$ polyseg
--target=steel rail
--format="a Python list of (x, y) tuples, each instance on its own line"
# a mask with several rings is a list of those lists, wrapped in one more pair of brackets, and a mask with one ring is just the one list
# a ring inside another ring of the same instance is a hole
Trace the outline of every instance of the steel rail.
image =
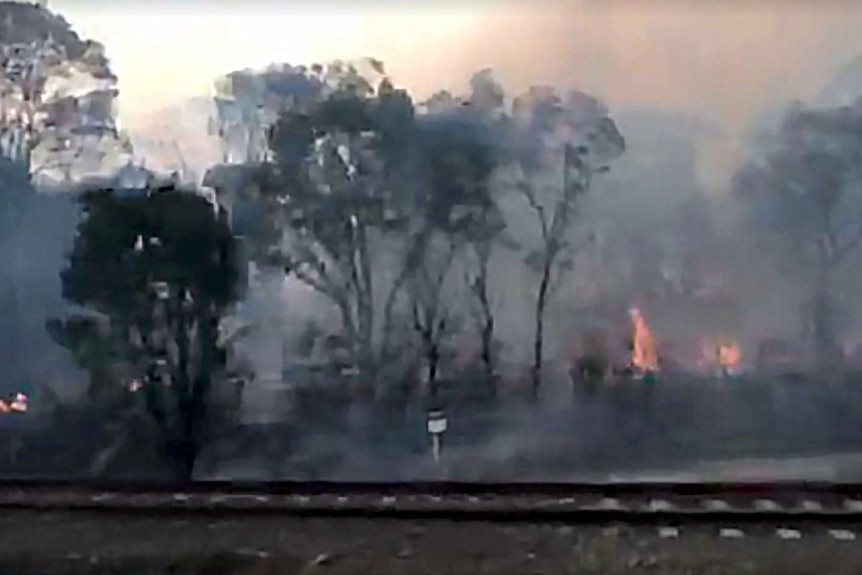
[(862, 495), (862, 483), (817, 481), (671, 482), (466, 482), (458, 481), (313, 481), (292, 480), (262, 481), (228, 480), (171, 481), (116, 479), (63, 478), (18, 478), (0, 478), (0, 492), (11, 490), (45, 491), (67, 489), (83, 491), (123, 491), (144, 493), (258, 493), (287, 495), (306, 494), (373, 494), (386, 493), (408, 495), (441, 494), (491, 494), (503, 496), (531, 495), (590, 494), (600, 493), (609, 496), (635, 495), (647, 493), (662, 493), (683, 496), (697, 496), (721, 494), (753, 495), (798, 493), (852, 495)]
[(575, 483), (461, 483), (439, 482), (411, 483), (252, 482), (221, 481), (181, 483), (122, 481), (46, 481), (20, 479), (0, 481), (0, 510), (59, 510), (109, 513), (236, 515), (277, 515), (495, 521), (676, 525), (686, 523), (780, 524), (789, 522), (800, 524), (862, 525), (862, 484), (843, 484), (786, 482), (772, 483)]

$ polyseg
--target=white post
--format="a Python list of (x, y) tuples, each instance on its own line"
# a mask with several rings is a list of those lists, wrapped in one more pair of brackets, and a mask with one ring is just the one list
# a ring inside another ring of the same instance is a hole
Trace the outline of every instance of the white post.
[(427, 428), (432, 441), (432, 453), (435, 463), (439, 464), (441, 460), (442, 442), (442, 436), (448, 428), (448, 421), (442, 410), (429, 410), (428, 417)]

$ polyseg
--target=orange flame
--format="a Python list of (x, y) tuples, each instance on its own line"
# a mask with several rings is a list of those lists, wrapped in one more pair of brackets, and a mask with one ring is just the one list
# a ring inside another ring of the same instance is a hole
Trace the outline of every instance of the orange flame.
[(703, 360), (702, 365), (714, 368), (716, 367), (725, 372), (734, 371), (738, 369), (741, 361), (741, 350), (738, 344), (729, 338), (723, 337), (716, 340), (704, 341), (702, 345), (703, 353)]
[(733, 342), (725, 340), (719, 343), (716, 350), (717, 360), (720, 367), (725, 368), (735, 368), (739, 366), (741, 355), (739, 346)]
[(632, 367), (644, 371), (658, 371), (658, 357), (655, 339), (647, 324), (645, 319), (639, 309), (633, 307), (629, 309), (629, 314), (632, 324), (632, 350), (631, 363)]
[(19, 413), (24, 413), (28, 411), (28, 398), (25, 394), (17, 393), (14, 398), (8, 399), (0, 399), (0, 414)]

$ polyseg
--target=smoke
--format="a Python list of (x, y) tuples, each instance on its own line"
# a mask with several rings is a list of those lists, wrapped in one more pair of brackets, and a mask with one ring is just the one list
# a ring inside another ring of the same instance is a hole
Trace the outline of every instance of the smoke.
[[(531, 479), (597, 477), (620, 470), (692, 464), (700, 459), (782, 453), (792, 444), (800, 451), (839, 447), (858, 440), (849, 424), (856, 404), (848, 401), (841, 417), (827, 423), (821, 417), (844, 402), (838, 395), (807, 389), (779, 405), (780, 395), (766, 382), (744, 380), (735, 387), (668, 375), (667, 383), (652, 392), (644, 388), (600, 392), (594, 397), (573, 392), (566, 372), (581, 337), (596, 326), (623, 340), (629, 325), (624, 311), (633, 303), (642, 306), (659, 342), (660, 352), (693, 369), (700, 358), (702, 337), (729, 336), (742, 345), (744, 361), (751, 362), (758, 343), (765, 338), (794, 338), (800, 333), (799, 310), (808, 286), (805, 274), (779, 269), (773, 253), (763, 248), (743, 206), (727, 195), (712, 195), (698, 165), (702, 149), (722, 133), (709, 121), (670, 108), (622, 107), (609, 111), (627, 140), (626, 153), (585, 198), (577, 219), (578, 234), (591, 239), (579, 254), (573, 275), (551, 304), (547, 330), (549, 366), (545, 389), (546, 407), (536, 410), (513, 406), (498, 408), (453, 406), (449, 412), (454, 430), (446, 436), (446, 466), (436, 466), (430, 461), (422, 407), (414, 405), (406, 423), (388, 425), (365, 414), (360, 434), (347, 437), (341, 428), (322, 430), (297, 407), (288, 418), (298, 418), (296, 437), (315, 429), (276, 455), (278, 472), (298, 477), (338, 479), (424, 479), (443, 476), (464, 479)], [(505, 249), (497, 251), (491, 269), (498, 331), (508, 365), (525, 366), (532, 332), (532, 308), (536, 278), (525, 272), (522, 253)], [(332, 331), (338, 323), (325, 299), (305, 294), (292, 284), (288, 290), (257, 301), (264, 314), (287, 309), (283, 337), (292, 341), (284, 357), (290, 362), (299, 362), (296, 350), (303, 325), (313, 318)], [(522, 206), (503, 193), (509, 225), (520, 236), (535, 224)], [(222, 473), (259, 472), (264, 464), (252, 461)], [(514, 375), (514, 385), (524, 385), (523, 373)], [(331, 409), (319, 407), (306, 415)]]
[(0, 260), (2, 264), (2, 279), (0, 283), (0, 309), (2, 342), (0, 346), (2, 369), (0, 373), (0, 393), (6, 394), (20, 390), (30, 394), (38, 393), (44, 385), (61, 396), (75, 396), (81, 389), (82, 374), (74, 366), (68, 354), (49, 339), (45, 329), (45, 321), (60, 316), (64, 308), (58, 271), (65, 265), (64, 256), (71, 245), (78, 216), (76, 198), (71, 195), (39, 195), (29, 183), (24, 166), (4, 159), (0, 163), (0, 189), (4, 224), (0, 234)]
[[(573, 389), (567, 371), (585, 333), (604, 329), (619, 359), (628, 327), (626, 308), (638, 304), (658, 339), (660, 352), (691, 367), (698, 359), (700, 338), (727, 335), (740, 342), (746, 363), (762, 339), (797, 337), (809, 278), (799, 270), (779, 268), (741, 204), (724, 192), (738, 163), (763, 149), (758, 136), (772, 129), (787, 100), (808, 100), (820, 92), (836, 68), (862, 51), (862, 39), (851, 33), (862, 23), (862, 9), (840, 3), (819, 9), (807, 3), (651, 3), (649, 10), (621, 2), (545, 2), (528, 9), (509, 3), (483, 5), (467, 18), (472, 26), (452, 27), (444, 37), (410, 27), (423, 15), (404, 14), (365, 23), (340, 50), (379, 55), (393, 77), (419, 101), (443, 88), (464, 96), (472, 72), (493, 67), (510, 99), (535, 84), (578, 89), (603, 98), (626, 141), (626, 152), (585, 196), (576, 220), (579, 243), (574, 270), (548, 308), (546, 404), (543, 408), (451, 406), (444, 468), (429, 461), (424, 406), (414, 404), (397, 424), (339, 405), (292, 410), (266, 391), (248, 393), (248, 421), (281, 421), (286, 428), (235, 442), (252, 441), (253, 461), (239, 463), (257, 475), (271, 468), (282, 474), (316, 478), (417, 479), (442, 475), (461, 478), (530, 479), (572, 476), (572, 469), (607, 470), (687, 462), (697, 458), (773, 452), (804, 439), (813, 449), (859, 438), (846, 433), (858, 404), (810, 389), (779, 407), (780, 394), (752, 384), (752, 390), (719, 388), (682, 377), (653, 392), (638, 387), (591, 396)], [(4, 390), (13, 391), (21, 380), (65, 381), (78, 376), (63, 354), (44, 336), (44, 320), (61, 311), (59, 272), (63, 252), (71, 243), (75, 214), (72, 198), (33, 198), (24, 204), (17, 226), (3, 229), (0, 250), (5, 263), (19, 257), (12, 277), (19, 294), (0, 305), (6, 324)], [(238, 350), (256, 367), (259, 390), (272, 390), (292, 368), (319, 361), (320, 348), (305, 352), (306, 334), (338, 331), (338, 318), (328, 301), (296, 282), (264, 274), (240, 313), (257, 327)], [(498, 249), (491, 262), (494, 310), (504, 357), (500, 367), (515, 385), (524, 385), (531, 339), (536, 278), (525, 272), (523, 250)], [(153, 118), (146, 100), (179, 69), (190, 69), (195, 77), (210, 74), (211, 62), (230, 70), (237, 55), (222, 59), (215, 44), (204, 42), (185, 52), (173, 45), (168, 68), (120, 66), (121, 84), (136, 117)], [(185, 126), (179, 112), (133, 137), (167, 165), (180, 147), (197, 178), (218, 154), (204, 130), (204, 102), (195, 101), (196, 117)], [(510, 227), (523, 237), (535, 231), (532, 216), (516, 199), (503, 194)], [(858, 266), (849, 266), (839, 286), (846, 291), (859, 284)], [(152, 43), (135, 47), (151, 61), (167, 60)], [(196, 43), (189, 27), (170, 28), (188, 44)], [(722, 451), (726, 436), (747, 445)], [(783, 444), (760, 442), (772, 429)], [(115, 19), (111, 35), (123, 34), (123, 20)], [(417, 45), (407, 35), (436, 40)], [(256, 34), (251, 17), (243, 34)], [(260, 446), (274, 441), (271, 454)], [(109, 54), (116, 48), (105, 38)]]
[(812, 98), (836, 69), (862, 53), (862, 40), (853, 33), (859, 26), (862, 10), (851, 2), (834, 1), (823, 4), (745, 1), (710, 3), (662, 0), (641, 4), (620, 0), (609, 2), (554, 0), (527, 4), (510, 0), (463, 6), (417, 3), (408, 9), (394, 10), (380, 3), (324, 3), (317, 11), (303, 5), (289, 11), (269, 4), (240, 7), (191, 5), (169, 10), (163, 4), (108, 11), (96, 4), (57, 0), (51, 6), (65, 14), (76, 28), (106, 44), (120, 76), (124, 121), (144, 130), (156, 109), (192, 96), (203, 96), (215, 75), (247, 66), (260, 67), (274, 61), (325, 61), (337, 58), (354, 59), (371, 53), (385, 61), (394, 77), (422, 100), (440, 88), (457, 92), (474, 70), (494, 68), (510, 90), (519, 92), (534, 84), (552, 84), (562, 88), (576, 87), (605, 98), (611, 106), (642, 104), (666, 106), (713, 118), (733, 134), (746, 127), (754, 115), (784, 100)]
[[(444, 83), (456, 82), (472, 69), (491, 66), (500, 73), (508, 88), (519, 91), (529, 85), (551, 81), (557, 86), (576, 87), (603, 96), (612, 107), (649, 103), (714, 118), (731, 134), (745, 127), (756, 113), (787, 99), (811, 99), (837, 68), (862, 52), (860, 41), (844, 42), (838, 34), (858, 26), (862, 11), (850, 3), (831, 3), (817, 7), (801, 4), (740, 2), (716, 4), (688, 2), (651, 2), (642, 6), (624, 2), (595, 3), (557, 1), (538, 6), (505, 6), (484, 15), (484, 21), (460, 41), (458, 70), (445, 68)], [(395, 57), (389, 66), (409, 86), (414, 88), (410, 70)], [(455, 47), (436, 46), (435, 54), (424, 55), (427, 60), (450, 61), (448, 51)], [(421, 60), (411, 68), (422, 69)], [(424, 81), (440, 81), (439, 76)]]
[[(626, 152), (584, 198), (576, 220), (577, 235), (587, 240), (578, 252), (574, 271), (548, 309), (546, 408), (535, 411), (519, 407), (455, 409), (450, 414), (456, 426), (486, 427), (494, 432), (447, 436), (449, 465), (444, 472), (429, 461), (422, 409), (416, 408), (406, 427), (380, 425), (376, 436), (367, 416), (362, 428), (373, 437), (345, 437), (343, 432), (321, 432), (293, 445), (281, 460), (288, 472), (312, 477), (380, 479), (419, 479), (444, 474), (464, 479), (571, 477), (572, 468), (593, 471), (697, 461), (698, 457), (730, 457), (755, 453), (776, 454), (795, 442), (800, 450), (837, 447), (839, 441), (855, 441), (845, 419), (816, 427), (814, 421), (842, 399), (808, 390), (777, 408), (777, 395), (765, 382), (743, 381), (753, 389), (719, 389), (702, 381), (673, 376), (651, 396), (647, 390), (630, 390), (594, 398), (574, 397), (566, 372), (584, 334), (598, 327), (622, 342), (629, 327), (625, 311), (632, 304), (640, 305), (659, 341), (659, 353), (691, 370), (702, 357), (701, 340), (726, 336), (740, 344), (747, 367), (752, 367), (759, 342), (768, 338), (798, 338), (801, 326), (800, 310), (811, 281), (804, 271), (780, 268), (773, 252), (761, 245), (761, 230), (751, 221), (748, 207), (726, 193), (717, 195), (701, 162), (715, 142), (728, 137), (720, 123), (668, 106), (610, 106), (610, 114), (626, 139)], [(491, 265), (498, 336), (504, 345), (505, 367), (514, 366), (513, 383), (523, 385), (531, 338), (536, 278), (525, 271), (523, 251), (497, 250)], [(283, 336), (294, 342), (283, 357), (294, 363), (301, 325), (313, 318), (332, 331), (338, 323), (325, 299), (308, 295), (301, 299), (295, 285), (283, 296), (259, 302), (260, 307), (285, 306), (290, 317)], [(500, 191), (511, 233), (522, 237), (535, 231), (531, 214), (510, 194)], [(761, 136), (777, 125), (769, 116), (785, 113), (782, 105), (753, 124), (745, 154), (762, 152)], [(762, 440), (768, 433), (766, 423), (782, 430), (776, 443)], [(741, 446), (723, 451), (720, 438), (730, 436)], [(811, 431), (803, 448), (796, 432), (801, 426)], [(436, 98), (441, 110), (460, 99)], [(618, 361), (628, 353), (616, 344)]]

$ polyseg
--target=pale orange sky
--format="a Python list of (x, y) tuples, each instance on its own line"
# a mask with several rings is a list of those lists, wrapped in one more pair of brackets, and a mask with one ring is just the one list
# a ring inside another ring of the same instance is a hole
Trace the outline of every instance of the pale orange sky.
[(154, 110), (192, 96), (206, 94), (214, 76), (240, 67), (260, 67), (271, 62), (304, 63), (370, 55), (384, 60), (396, 81), (422, 96), (438, 88), (463, 89), (471, 72), (486, 67), (494, 68), (510, 89), (522, 89), (533, 82), (579, 87), (606, 97), (610, 104), (653, 103), (711, 115), (735, 134), (757, 113), (780, 101), (811, 98), (838, 67), (862, 52), (862, 2), (750, 0), (654, 1), (614, 0), (517, 0), (417, 3), (399, 11), (386, 0), (346, 2), (326, 1), (289, 10), (272, 1), (206, 3), (186, 0), (168, 8), (160, 2), (128, 2), (118, 7), (94, 0), (49, 0), (49, 7), (65, 15), (78, 31), (105, 44), (120, 79), (122, 118), (129, 129), (143, 124)]

